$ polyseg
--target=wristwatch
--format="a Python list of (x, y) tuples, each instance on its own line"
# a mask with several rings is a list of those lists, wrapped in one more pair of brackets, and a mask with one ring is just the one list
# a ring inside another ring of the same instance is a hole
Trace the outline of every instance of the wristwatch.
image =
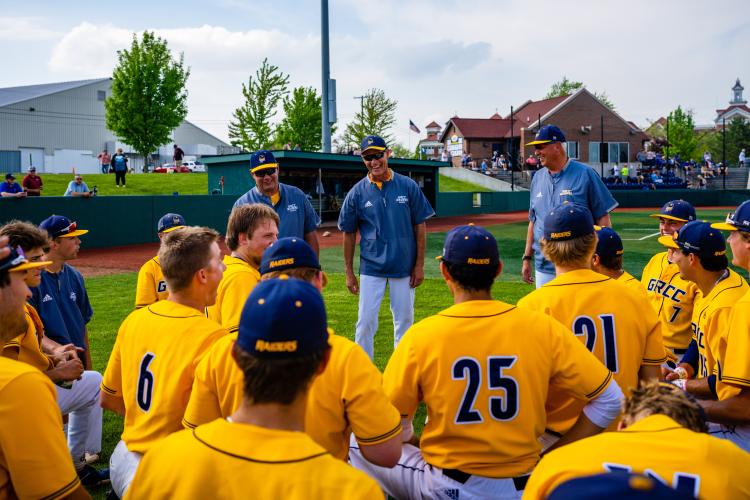
[(525, 255), (522, 257), (522, 261), (528, 260), (532, 260), (533, 259), (533, 255)]

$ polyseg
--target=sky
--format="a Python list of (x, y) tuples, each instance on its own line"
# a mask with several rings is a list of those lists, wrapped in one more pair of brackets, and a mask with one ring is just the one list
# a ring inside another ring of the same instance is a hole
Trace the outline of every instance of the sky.
[[(574, 0), (567, 2), (540, 0), (378, 0), (374, 3), (354, 0), (329, 0), (331, 77), (337, 80), (338, 131), (342, 131), (360, 107), (356, 96), (377, 87), (398, 102), (397, 125), (392, 132), (403, 145), (415, 147), (419, 135), (409, 132), (409, 119), (421, 129), (433, 119), (442, 125), (451, 117), (487, 118), (497, 111), (504, 116), (527, 100), (542, 99), (553, 83), (563, 77), (582, 82), (593, 92), (605, 92), (623, 117), (643, 127), (679, 106), (692, 110), (697, 124), (711, 124), (716, 110), (727, 106), (736, 77), (742, 80), (750, 96), (750, 6), (746, 0), (628, 0)], [(191, 73), (187, 83), (189, 120), (225, 141), (233, 110), (242, 104), (241, 87), (266, 58), (290, 76), (290, 87), (303, 86), (321, 87), (320, 2), (312, 0), (95, 1), (32, 1), (2, 0), (0, 19), (0, 87), (108, 77), (117, 61), (116, 50), (129, 47), (133, 34), (149, 29), (165, 39), (176, 56), (182, 53)]]

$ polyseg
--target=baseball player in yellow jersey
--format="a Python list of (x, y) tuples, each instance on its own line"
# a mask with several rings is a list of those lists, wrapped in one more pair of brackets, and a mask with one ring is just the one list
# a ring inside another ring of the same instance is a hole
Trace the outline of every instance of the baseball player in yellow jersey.
[(123, 434), (110, 459), (110, 472), (113, 490), (120, 498), (126, 491), (142, 457), (154, 444), (168, 435), (182, 428), (181, 422), (193, 382), (195, 368), (213, 343), (228, 332), (203, 315), (204, 308), (215, 302), (217, 288), (224, 270), (218, 240), (219, 235), (213, 229), (198, 227), (187, 227), (169, 234), (162, 241), (159, 258), (170, 292), (169, 298), (132, 312), (121, 325), (101, 384), (101, 406), (125, 417)]
[[(686, 351), (692, 336), (691, 323), (694, 299), (699, 292), (695, 284), (680, 278), (677, 267), (669, 261), (667, 252), (660, 252), (653, 256), (644, 268), (641, 277), (641, 282), (646, 291), (652, 305), (661, 320), (664, 344), (670, 354), (669, 367), (674, 368), (677, 362)], [(689, 202), (682, 200), (674, 200), (665, 204), (658, 213), (650, 216), (659, 218), (659, 232), (661, 236), (670, 236), (678, 231), (685, 224), (696, 219), (695, 209)]]
[[(143, 307), (158, 301), (166, 299), (168, 295), (167, 284), (160, 266), (158, 255), (145, 263), (139, 270), (136, 289), (135, 306), (136, 309)], [(161, 241), (165, 235), (172, 231), (183, 228), (186, 224), (183, 216), (175, 213), (167, 213), (159, 219), (157, 226), (157, 235)]]
[(454, 299), (455, 305), (412, 326), (406, 333), (393, 354), (384, 373), (384, 389), (404, 419), (404, 441), (411, 440), (412, 420), (420, 402), (426, 403), (428, 417), (418, 447), (405, 442), (399, 463), (392, 469), (377, 467), (364, 460), (356, 448), (349, 449), (352, 465), (369, 473), (389, 495), (398, 498), (479, 498), (520, 497), (528, 474), (539, 459), (540, 445), (537, 439), (543, 433), (546, 422), (544, 407), (550, 385), (554, 384), (589, 402), (584, 412), (560, 444), (594, 434), (607, 427), (618, 415), (622, 393), (607, 369), (560, 323), (540, 313), (525, 311), (491, 298), (491, 287), (502, 268), (495, 239), (489, 232), (476, 226), (459, 226), (446, 235), (440, 268)]
[[(399, 459), (401, 448), (401, 420), (398, 412), (392, 405), (382, 389), (382, 376), (361, 347), (349, 340), (330, 332), (331, 355), (327, 368), (311, 385), (305, 418), (305, 431), (335, 457), (345, 461), (349, 451), (349, 438), (352, 432), (366, 458), (377, 465), (392, 467)], [(195, 380), (183, 422), (186, 427), (191, 428), (231, 414), (238, 408), (242, 399), (242, 373), (231, 353), (237, 337), (233, 334), (218, 340), (196, 369)], [(308, 281), (321, 291), (327, 281), (314, 250), (300, 237), (281, 238), (264, 252), (260, 269), (263, 281), (283, 274)]]
[(640, 281), (623, 269), (623, 259), (624, 249), (621, 238), (612, 228), (599, 226), (595, 226), (597, 237), (597, 241), (596, 250), (592, 258), (591, 265), (591, 269), (598, 273), (609, 277), (642, 293), (646, 292), (641, 285)]
[[(46, 374), (56, 385), (57, 404), (62, 414), (69, 417), (67, 428), (68, 444), (74, 463), (84, 486), (93, 486), (108, 478), (108, 471), (98, 471), (87, 464), (87, 459), (94, 462), (101, 450), (102, 410), (99, 404), (99, 387), (103, 376), (97, 372), (83, 369), (83, 365), (77, 354), (79, 350), (72, 344), (62, 346), (45, 336), (42, 322), (36, 310), (28, 302), (25, 306), (27, 326), (24, 334), (6, 343), (1, 355), (30, 364)], [(48, 244), (48, 234), (32, 224), (18, 221), (12, 221), (0, 228), (0, 234), (8, 236), (10, 245), (21, 249), (29, 262), (41, 262), (44, 254), (44, 249)], [(26, 271), (25, 283), (32, 288), (39, 287), (41, 280), (41, 267)]]
[(231, 332), (236, 332), (241, 312), (248, 295), (260, 279), (259, 268), (263, 251), (278, 238), (279, 217), (272, 208), (264, 204), (240, 205), (232, 210), (228, 222), (225, 241), (232, 254), (223, 258), (226, 270), (218, 289), (215, 305), (207, 309), (207, 317), (218, 323)]
[(698, 403), (677, 388), (668, 384), (653, 382), (634, 390), (624, 407), (624, 414), (617, 432), (608, 432), (579, 441), (546, 454), (534, 470), (524, 493), (524, 499), (546, 499), (557, 486), (570, 479), (605, 472), (627, 471), (646, 475), (677, 490), (685, 498), (699, 498), (735, 499), (750, 497), (750, 456), (734, 445), (706, 434), (706, 427)]
[(245, 497), (294, 499), (329, 498), (382, 499), (382, 493), (370, 478), (333, 457), (305, 433), (305, 407), (308, 403), (308, 391), (313, 379), (324, 371), (330, 355), (325, 308), (320, 292), (309, 283), (294, 278), (263, 281), (252, 291), (243, 310), (233, 352), (244, 378), (243, 388), (244, 394), (241, 404), (229, 417), (174, 434), (152, 448), (144, 458), (128, 493), (128, 498), (232, 499)]
[[(70, 498), (83, 499), (90, 498), (80, 481), (72, 464), (64, 436), (60, 431), (62, 427), (61, 417), (55, 402), (55, 391), (49, 378), (30, 365), (2, 357), (0, 361), (0, 453), (0, 498)], [(24, 280), (28, 270), (45, 266), (48, 262), (28, 262), (21, 252), (6, 247), (8, 238), (2, 237), (0, 242), (3, 246), (0, 252), (0, 341), (3, 344), (22, 333), (26, 326), (24, 303), (31, 294)]]
[[(541, 244), (545, 257), (555, 265), (556, 278), (519, 300), (519, 308), (534, 310), (553, 317), (574, 333), (576, 338), (612, 372), (618, 384), (626, 394), (638, 385), (639, 380), (658, 379), (661, 365), (666, 359), (661, 333), (661, 325), (644, 294), (590, 269), (597, 242), (593, 218), (586, 207), (578, 205), (562, 205), (549, 212), (544, 221), (545, 231)], [(563, 392), (555, 390), (550, 392), (547, 402), (547, 432), (543, 444), (549, 445), (571, 428), (583, 408), (584, 403)]]
[[(747, 360), (750, 356), (750, 290), (735, 303), (731, 310), (727, 329), (719, 344), (719, 366), (717, 387), (718, 401), (705, 400), (700, 402), (710, 420), (719, 423), (718, 429), (714, 428), (715, 436), (728, 439), (750, 453), (750, 364)], [(750, 272), (750, 201), (745, 201), (727, 219), (726, 223), (712, 224), (713, 228), (732, 231), (727, 239), (732, 250), (732, 263)]]

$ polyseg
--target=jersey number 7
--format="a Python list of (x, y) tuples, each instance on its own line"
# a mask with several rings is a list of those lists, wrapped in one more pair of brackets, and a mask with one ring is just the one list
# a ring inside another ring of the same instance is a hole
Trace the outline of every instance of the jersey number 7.
[[(500, 421), (508, 421), (513, 419), (517, 416), (519, 403), (519, 389), (517, 381), (512, 377), (503, 374), (503, 369), (512, 367), (517, 360), (517, 356), (490, 356), (488, 360), (488, 389), (493, 390), (503, 389), (506, 397), (490, 396), (488, 402), (490, 416), (494, 419)], [(476, 359), (469, 357), (462, 357), (455, 361), (452, 368), (452, 379), (457, 380), (467, 379), (466, 387), (463, 398), (455, 418), (455, 423), (462, 424), (479, 423), (485, 421), (480, 411), (474, 408), (478, 391), (482, 382), (481, 364)]]

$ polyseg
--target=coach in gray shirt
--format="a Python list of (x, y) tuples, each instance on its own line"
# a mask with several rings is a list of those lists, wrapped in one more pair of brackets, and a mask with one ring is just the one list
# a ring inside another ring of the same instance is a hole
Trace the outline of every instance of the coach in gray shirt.
[[(526, 145), (533, 146), (543, 168), (535, 173), (530, 188), (530, 198), (529, 221), (526, 243), (522, 264), (522, 277), (526, 283), (536, 283), (537, 289), (555, 277), (555, 266), (542, 255), (540, 241), (544, 233), (543, 221), (546, 214), (559, 205), (566, 203), (578, 204), (587, 207), (593, 215), (597, 226), (612, 226), (609, 214), (618, 204), (595, 171), (585, 164), (569, 159), (564, 148), (565, 136), (556, 125), (546, 125), (539, 130), (534, 140)], [(531, 260), (535, 263), (535, 276), (532, 277)]]

